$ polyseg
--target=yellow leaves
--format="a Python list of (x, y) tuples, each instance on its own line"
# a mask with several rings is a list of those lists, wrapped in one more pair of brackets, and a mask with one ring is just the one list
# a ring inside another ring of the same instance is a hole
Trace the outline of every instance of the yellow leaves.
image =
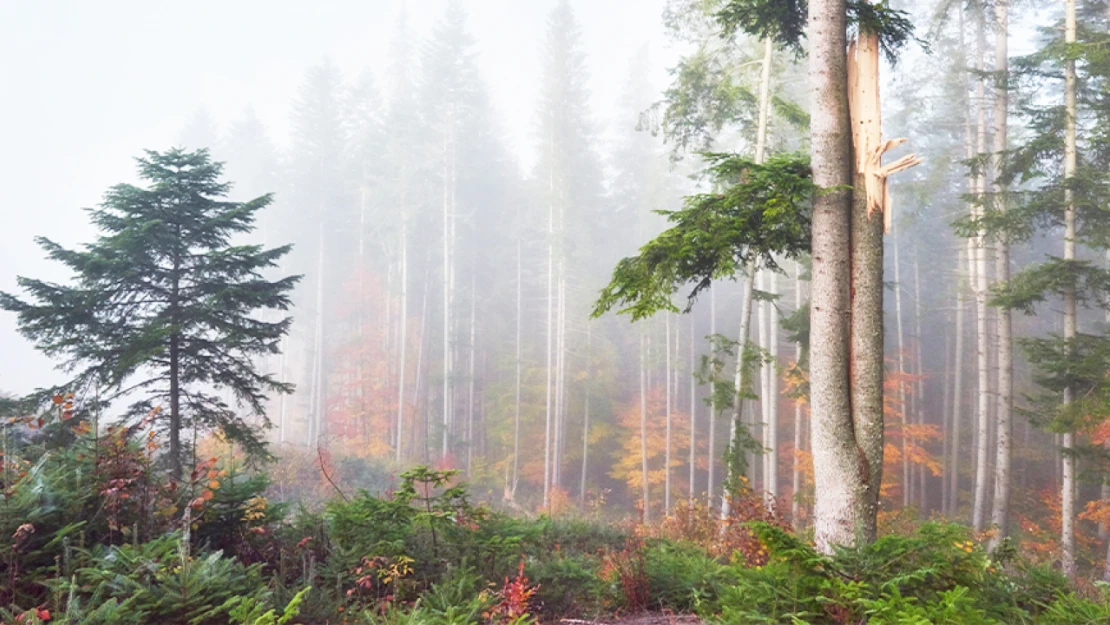
[(221, 483), (217, 480), (214, 479), (209, 481), (207, 485), (209, 489), (214, 490), (218, 490), (220, 487)]
[(1102, 500), (1088, 501), (1086, 509), (1079, 514), (1079, 518), (1097, 523), (1110, 523), (1110, 501)]

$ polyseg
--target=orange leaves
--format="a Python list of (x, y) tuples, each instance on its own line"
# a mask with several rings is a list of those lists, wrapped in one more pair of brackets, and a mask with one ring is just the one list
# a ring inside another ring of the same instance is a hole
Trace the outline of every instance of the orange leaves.
[(1102, 500), (1095, 500), (1087, 503), (1085, 510), (1078, 515), (1080, 519), (1088, 520), (1097, 523), (1110, 523), (1110, 501)]
[[(621, 436), (622, 444), (610, 475), (626, 482), (630, 488), (639, 489), (642, 483), (642, 474), (640, 430), (640, 401), (637, 393), (617, 414), (617, 424), (623, 432)], [(648, 474), (648, 484), (662, 484), (666, 478), (666, 470), (664, 466), (666, 451), (666, 397), (663, 389), (655, 388), (647, 393), (646, 442), (649, 469)], [(671, 469), (684, 465), (689, 454), (680, 450), (689, 450), (689, 416), (672, 408), (671, 417)], [(681, 480), (686, 473), (673, 470), (672, 481)]]

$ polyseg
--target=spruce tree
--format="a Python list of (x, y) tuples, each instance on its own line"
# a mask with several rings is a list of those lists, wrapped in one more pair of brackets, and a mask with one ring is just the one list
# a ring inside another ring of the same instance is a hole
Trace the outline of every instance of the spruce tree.
[[(181, 478), (184, 452), (180, 434), (185, 428), (217, 429), (255, 454), (266, 453), (258, 428), (247, 419), (252, 415), (268, 426), (263, 403), (268, 393), (290, 393), (293, 387), (255, 369), (254, 356), (277, 353), (280, 339), (287, 333), (291, 317), (262, 322), (256, 312), (289, 309), (289, 294), (299, 275), (269, 281), (261, 275), (291, 248), (230, 243), (233, 237), (252, 232), (257, 214), (272, 201), (268, 194), (243, 203), (224, 200), (232, 185), (221, 180), (222, 163), (212, 161), (207, 150), (163, 152), (148, 151), (137, 160), (145, 188), (124, 183), (110, 188), (101, 206), (88, 212), (102, 234), (93, 242), (72, 250), (41, 236), (38, 241), (50, 259), (64, 263), (74, 274), (68, 285), (19, 277), (26, 298), (0, 292), (0, 307), (18, 314), (19, 331), (48, 355), (61, 357), (65, 368), (76, 373), (69, 389), (98, 387), (102, 405), (117, 400), (129, 403), (122, 415), (130, 421), (156, 412), (156, 422), (168, 432), (170, 447), (166, 458), (173, 477)], [(236, 406), (224, 402), (220, 392), (227, 389), (235, 396)]]

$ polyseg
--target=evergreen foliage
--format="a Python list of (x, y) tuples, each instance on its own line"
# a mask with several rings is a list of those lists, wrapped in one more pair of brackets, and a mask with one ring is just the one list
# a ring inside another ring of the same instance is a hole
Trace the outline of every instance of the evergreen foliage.
[(684, 209), (677, 211), (659, 211), (674, 225), (641, 248), (637, 256), (622, 259), (614, 269), (611, 281), (602, 291), (593, 313), (596, 318), (615, 307), (637, 320), (661, 311), (679, 311), (672, 301), (673, 294), (688, 283), (695, 283), (687, 297), (687, 311), (699, 294), (716, 280), (732, 278), (744, 267), (757, 265), (778, 270), (777, 257), (795, 258), (808, 251), (810, 238), (810, 200), (814, 191), (807, 159), (796, 155), (778, 155), (761, 164), (733, 154), (707, 154), (713, 179), (725, 189), (721, 192), (701, 194), (688, 198)]
[[(291, 386), (258, 369), (252, 358), (275, 353), (292, 320), (260, 321), (257, 311), (289, 309), (289, 292), (299, 278), (294, 276), (271, 281), (263, 277), (291, 247), (270, 248), (237, 242), (253, 230), (257, 214), (272, 201), (268, 194), (246, 202), (225, 201), (230, 185), (220, 180), (222, 165), (211, 160), (206, 149), (191, 152), (175, 149), (162, 153), (150, 151), (138, 160), (140, 177), (149, 184), (146, 188), (121, 183), (109, 190), (101, 207), (89, 211), (92, 221), (102, 232), (97, 240), (78, 249), (67, 249), (43, 236), (37, 240), (50, 257), (74, 272), (71, 285), (20, 277), (19, 283), (29, 297), (0, 294), (0, 307), (18, 314), (20, 332), (47, 354), (64, 358), (65, 367), (75, 374), (69, 388), (99, 390), (97, 412), (116, 400), (129, 402), (123, 415), (133, 422), (156, 411), (158, 424), (169, 431), (171, 443), (168, 460), (176, 476), (181, 477), (183, 458), (180, 437), (184, 428), (219, 429), (257, 455), (265, 452), (256, 428), (239, 409), (266, 422), (265, 399), (271, 393), (290, 393)], [(219, 393), (226, 389), (234, 396), (236, 405), (229, 405)]]

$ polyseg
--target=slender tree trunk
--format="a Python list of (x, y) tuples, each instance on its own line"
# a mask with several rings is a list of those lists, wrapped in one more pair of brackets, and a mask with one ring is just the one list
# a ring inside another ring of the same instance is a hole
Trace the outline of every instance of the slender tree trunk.
[[(777, 500), (779, 493), (778, 472), (778, 321), (775, 306), (768, 302), (768, 348), (771, 359), (768, 375), (767, 398), (768, 405), (767, 436), (767, 455), (768, 459), (765, 477), (766, 488), (772, 500)], [(777, 273), (771, 271), (769, 289), (772, 294), (778, 295)]]
[(520, 426), (521, 412), (521, 386), (522, 352), (522, 252), (521, 242), (518, 237), (517, 246), (516, 322), (515, 352), (515, 399), (514, 422), (513, 455), (511, 496), (514, 501), (517, 487), (519, 482)]
[[(801, 402), (795, 398), (794, 405), (794, 438), (793, 442), (794, 456), (792, 464), (792, 491), (791, 516), (795, 531), (799, 531), (801, 527), (801, 521), (800, 517), (801, 505), (799, 493), (802, 483), (801, 461), (799, 453), (803, 445), (803, 411)], [(794, 262), (794, 304), (796, 311), (802, 307), (801, 269), (801, 263)], [(803, 354), (802, 342), (795, 342), (795, 366), (800, 366)]]
[[(997, 317), (998, 363), (996, 422), (997, 430), (994, 493), (990, 524), (997, 529), (988, 546), (993, 550), (1008, 533), (1008, 517), (1010, 501), (1012, 450), (1013, 365), (1012, 342), (1012, 312), (1000, 307), (996, 312)], [(995, 64), (996, 80), (995, 87), (994, 138), (995, 190), (994, 206), (996, 210), (1005, 211), (1007, 207), (1006, 188), (1001, 175), (1007, 143), (1008, 85), (1008, 0), (997, 0), (995, 7), (996, 26), (995, 45)], [(996, 282), (1002, 284), (1009, 282), (1009, 243), (1004, 235), (996, 239)]]
[(443, 155), (444, 160), (443, 183), (443, 272), (443, 338), (442, 423), (441, 458), (446, 458), (449, 452), (450, 436), (453, 423), (452, 389), (453, 365), (452, 329), (454, 263), (454, 232), (453, 177), (451, 172), (453, 144), (450, 131), (444, 134)]
[[(716, 437), (716, 422), (719, 416), (719, 407), (717, 406), (715, 389), (711, 383), (709, 391), (710, 395), (709, 423), (707, 461), (707, 505), (712, 508), (715, 495), (715, 481)], [(715, 288), (710, 287), (710, 357), (714, 356), (712, 347), (716, 334), (716, 317)]]
[(472, 275), (471, 290), (471, 298), (470, 325), (468, 349), (468, 388), (467, 411), (467, 441), (466, 474), (468, 478), (472, 476), (472, 471), (474, 440), (473, 438), (474, 428), (475, 371), (476, 331), (476, 296), (474, 280)]
[[(760, 456), (760, 473), (762, 473), (762, 489), (766, 503), (771, 504), (770, 491), (769, 462), (770, 430), (771, 363), (761, 357), (760, 362), (759, 395), (760, 417), (753, 420), (763, 452)], [(761, 350), (770, 352), (769, 303), (761, 300), (757, 304), (758, 308), (757, 343)], [(768, 279), (768, 269), (759, 272), (757, 289), (762, 292), (769, 292)], [(755, 487), (754, 470), (752, 485)]]
[(899, 374), (898, 393), (899, 408), (903, 428), (901, 445), (902, 457), (902, 507), (910, 507), (913, 495), (913, 485), (911, 477), (910, 448), (912, 441), (909, 432), (909, 414), (906, 387), (905, 345), (903, 323), (902, 298), (902, 286), (900, 268), (899, 234), (895, 231), (892, 236), (893, 242), (893, 250), (895, 313), (898, 374)]
[(697, 390), (695, 352), (696, 334), (695, 315), (691, 313), (690, 319), (689, 354), (690, 378), (689, 392), (690, 409), (689, 458), (688, 504), (692, 508), (695, 498), (696, 486), (696, 441), (697, 409)]
[[(989, 431), (991, 389), (990, 376), (990, 354), (987, 299), (988, 295), (987, 254), (985, 233), (981, 230), (976, 238), (976, 282), (975, 291), (977, 318), (978, 402), (975, 488), (973, 504), (972, 525), (976, 532), (984, 531), (988, 486), (988, 451), (990, 442)], [(980, 74), (976, 82), (977, 104), (977, 120), (976, 145), (978, 154), (985, 153), (986, 147), (984, 56), (985, 40), (983, 17), (977, 20), (976, 66)], [(975, 193), (978, 198), (984, 197), (986, 186), (985, 174), (978, 174), (975, 181)], [(976, 214), (982, 214), (982, 208), (974, 207)]]
[(671, 472), (672, 425), (671, 352), (671, 313), (665, 313), (665, 332), (666, 336), (665, 355), (665, 400), (666, 404), (665, 411), (665, 451), (664, 468), (665, 472), (664, 487), (664, 517), (671, 515)]
[[(947, 477), (949, 485), (948, 490), (948, 509), (950, 517), (957, 515), (959, 506), (959, 486), (961, 423), (963, 403), (963, 390), (964, 368), (963, 362), (964, 342), (964, 320), (965, 316), (962, 280), (958, 280), (956, 291), (956, 309), (954, 363), (953, 370), (952, 419), (949, 443), (950, 450)], [(958, 266), (963, 259), (958, 258), (957, 262)]]
[[(1073, 431), (1063, 433), (1062, 504), (1061, 546), (1062, 550), (1062, 570), (1069, 578), (1076, 575), (1075, 547), (1076, 461), (1073, 451), (1075, 444), (1075, 435)], [(1077, 146), (1077, 80), (1075, 59), (1069, 56), (1065, 69), (1065, 103), (1066, 119), (1064, 157), (1064, 177), (1069, 183), (1076, 175)], [(1073, 191), (1065, 187), (1065, 205), (1064, 262), (1073, 262), (1076, 258), (1076, 206)], [(1077, 301), (1074, 283), (1064, 290), (1064, 338), (1068, 345), (1067, 349), (1073, 352), (1078, 326)], [(1076, 0), (1065, 0), (1065, 45), (1074, 45), (1076, 41)], [(1064, 389), (1063, 402), (1065, 406), (1074, 400), (1074, 389), (1069, 386)]]
[[(915, 331), (913, 352), (914, 356), (916, 379), (913, 384), (915, 413), (914, 417), (916, 422), (921, 425), (925, 425), (924, 394), (925, 375), (923, 368), (923, 358), (921, 292), (918, 249), (915, 242), (913, 260), (914, 288), (914, 317)], [(928, 501), (926, 467), (923, 463), (918, 465), (917, 470), (918, 483), (917, 490), (919, 512), (928, 514)]]
[(950, 513), (948, 505), (949, 499), (948, 475), (951, 465), (951, 459), (948, 452), (948, 442), (952, 440), (952, 417), (950, 408), (952, 393), (952, 337), (950, 331), (951, 323), (945, 323), (945, 342), (943, 380), (943, 394), (941, 406), (943, 418), (941, 444), (942, 467), (941, 482), (941, 514), (946, 516)]
[(587, 339), (585, 364), (584, 397), (583, 429), (582, 446), (582, 463), (580, 481), (580, 492), (579, 499), (581, 505), (585, 501), (588, 467), (589, 437), (590, 427), (590, 403), (592, 386), (590, 377), (591, 373), (590, 369), (592, 346), (592, 324), (588, 319), (587, 324)]
[(555, 256), (555, 208), (553, 195), (554, 191), (554, 173), (549, 171), (548, 237), (547, 282), (547, 308), (545, 349), (546, 353), (546, 397), (544, 447), (544, 468), (543, 507), (547, 508), (550, 504), (552, 440), (552, 425), (553, 373), (552, 364), (554, 347), (553, 342), (553, 316), (555, 304), (554, 260)]
[[(420, 332), (417, 344), (417, 361), (415, 371), (416, 377), (411, 402), (415, 410), (420, 405), (421, 391), (427, 376), (424, 364), (426, 350), (425, 345), (425, 337), (428, 325), (428, 295), (430, 290), (431, 256), (430, 249), (425, 260), (425, 272), (421, 303), (421, 313)], [(431, 438), (429, 417), (427, 413), (427, 401), (424, 401), (424, 428), (422, 460), (426, 463), (430, 460), (430, 452)], [(415, 434), (416, 419), (414, 419), (414, 431), (413, 442), (416, 443)]]
[(403, 456), (403, 441), (406, 370), (408, 314), (408, 265), (407, 242), (407, 217), (402, 206), (400, 237), (401, 268), (400, 317), (399, 362), (397, 408), (396, 420), (395, 461), (401, 463)]
[[(740, 428), (744, 427), (743, 407), (744, 403), (744, 391), (748, 383), (746, 376), (747, 369), (744, 365), (744, 355), (749, 339), (753, 301), (754, 284), (757, 268), (749, 266), (746, 271), (737, 350), (737, 360), (735, 376), (735, 415), (730, 425), (729, 448), (727, 455), (730, 459), (726, 467), (726, 484), (734, 487), (734, 483), (740, 476), (736, 473), (735, 458), (739, 457)], [(722, 488), (721, 519), (727, 520), (730, 509), (729, 497), (732, 493), (726, 488)]]
[(648, 469), (647, 444), (647, 408), (646, 365), (645, 361), (646, 349), (646, 335), (641, 332), (640, 343), (640, 430), (642, 501), (642, 520), (646, 525), (650, 520), (649, 478)]

